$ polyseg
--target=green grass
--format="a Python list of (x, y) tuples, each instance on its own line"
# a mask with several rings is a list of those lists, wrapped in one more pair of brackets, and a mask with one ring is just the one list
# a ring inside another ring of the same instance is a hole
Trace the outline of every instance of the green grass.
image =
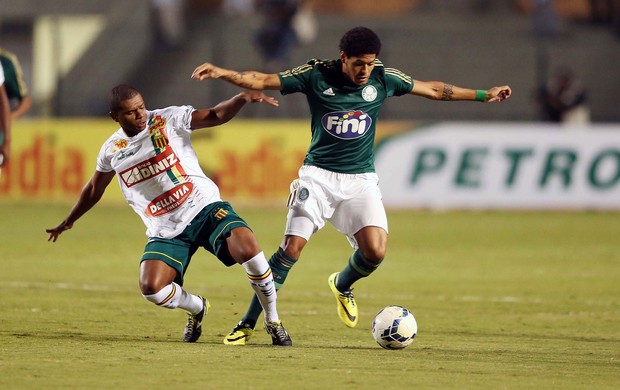
[[(186, 289), (208, 296), (212, 305), (199, 343), (186, 345), (179, 340), (187, 317), (182, 312), (157, 308), (142, 298), (137, 285), (138, 263), (145, 241), (143, 224), (129, 208), (95, 208), (52, 245), (43, 229), (54, 226), (67, 214), (69, 206), (6, 204), (0, 206), (0, 389), (114, 388), (149, 389), (178, 388), (227, 389), (376, 389), (380, 388), (599, 389), (620, 388), (620, 215), (597, 213), (557, 213), (389, 212), (390, 240), (387, 259), (374, 275), (357, 283), (355, 293), (361, 311), (358, 328), (348, 329), (337, 319), (335, 302), (326, 284), (327, 275), (342, 268), (351, 252), (345, 238), (328, 225), (313, 238), (279, 296), (279, 312), (295, 344), (292, 348), (272, 348), (269, 336), (260, 328), (248, 347), (226, 347), (221, 341), (243, 313), (252, 291), (241, 267), (226, 268), (203, 250), (196, 255), (186, 277)], [(419, 325), (419, 333), (413, 345), (402, 351), (384, 351), (372, 339), (369, 329), (373, 314), (387, 304), (401, 304), (413, 310)], [(268, 257), (281, 241), (285, 210), (238, 210), (254, 229)]]

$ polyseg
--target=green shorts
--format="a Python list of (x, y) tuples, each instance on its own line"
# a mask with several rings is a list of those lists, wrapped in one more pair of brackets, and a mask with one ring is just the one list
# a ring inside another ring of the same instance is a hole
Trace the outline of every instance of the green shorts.
[(160, 260), (169, 265), (177, 271), (176, 283), (182, 286), (184, 276), (192, 257), (199, 247), (202, 247), (217, 257), (224, 265), (229, 266), (237, 264), (228, 251), (225, 240), (230, 236), (231, 230), (240, 227), (249, 227), (245, 221), (235, 213), (231, 205), (227, 202), (215, 202), (205, 207), (179, 235), (171, 239), (157, 238), (149, 238), (144, 251), (141, 261), (150, 260)]

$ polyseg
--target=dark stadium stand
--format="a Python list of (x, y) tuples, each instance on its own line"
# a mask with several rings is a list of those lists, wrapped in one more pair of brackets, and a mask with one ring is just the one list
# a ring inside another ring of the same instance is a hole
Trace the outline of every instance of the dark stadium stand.
[[(534, 34), (531, 1), (412, 1), (358, 2), (357, 8), (343, 6), (349, 2), (313, 1), (319, 8), (317, 14), (319, 30), (317, 41), (294, 49), (291, 66), (299, 65), (311, 57), (334, 58), (338, 53), (338, 41), (342, 33), (354, 25), (365, 25), (376, 30), (385, 44), (380, 58), (387, 64), (422, 80), (444, 80), (463, 87), (482, 88), (508, 83), (514, 90), (511, 102), (498, 109), (466, 103), (447, 106), (418, 99), (392, 99), (384, 108), (382, 115), (386, 119), (443, 120), (490, 120), (537, 121), (537, 108), (534, 95), (537, 86), (556, 66), (568, 64), (588, 87), (593, 122), (620, 121), (620, 113), (615, 103), (620, 87), (620, 79), (616, 64), (620, 62), (620, 40), (609, 30), (589, 23), (579, 9), (560, 8), (559, 30), (556, 36), (542, 40)], [(55, 113), (61, 116), (79, 116), (102, 115), (105, 93), (111, 85), (121, 82), (134, 84), (143, 91), (151, 107), (185, 103), (200, 106), (212, 103), (235, 93), (236, 89), (223, 82), (196, 82), (188, 78), (194, 68), (204, 60), (235, 69), (260, 69), (260, 59), (251, 41), (260, 20), (255, 16), (227, 16), (216, 11), (221, 1), (189, 0), (188, 25), (190, 36), (183, 47), (170, 49), (156, 45), (148, 0), (133, 0), (129, 11), (127, 2), (115, 0), (106, 2), (106, 7), (78, 1), (48, 0), (41, 6), (33, 7), (30, 1), (0, 0), (4, 20), (33, 18), (48, 13), (103, 13), (110, 20), (106, 29), (70, 72), (62, 79), (56, 96)], [(279, 110), (252, 106), (241, 115), (248, 117), (306, 117), (306, 108), (301, 95), (283, 99)], [(372, 3), (380, 3), (392, 12), (373, 12)], [(10, 38), (10, 32), (4, 30), (0, 42)], [(342, 10), (334, 10), (336, 2)], [(29, 59), (24, 58), (25, 68)]]

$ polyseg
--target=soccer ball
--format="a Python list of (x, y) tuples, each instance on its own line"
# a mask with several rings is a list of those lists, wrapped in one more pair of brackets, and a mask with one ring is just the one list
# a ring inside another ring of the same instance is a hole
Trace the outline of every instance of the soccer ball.
[(416, 320), (411, 312), (407, 309), (401, 306), (392, 305), (383, 308), (377, 314), (373, 320), (371, 329), (373, 337), (380, 346), (386, 349), (402, 349), (412, 344), (417, 334), (418, 329)]

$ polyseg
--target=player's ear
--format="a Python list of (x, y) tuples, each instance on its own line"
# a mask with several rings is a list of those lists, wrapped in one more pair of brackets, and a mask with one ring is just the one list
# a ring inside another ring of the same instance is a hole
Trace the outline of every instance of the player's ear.
[(112, 111), (110, 111), (109, 114), (110, 118), (116, 122), (118, 122), (118, 114), (116, 112)]
[(344, 62), (346, 58), (346, 55), (344, 51), (340, 51), (340, 55), (339, 56), (341, 61)]

